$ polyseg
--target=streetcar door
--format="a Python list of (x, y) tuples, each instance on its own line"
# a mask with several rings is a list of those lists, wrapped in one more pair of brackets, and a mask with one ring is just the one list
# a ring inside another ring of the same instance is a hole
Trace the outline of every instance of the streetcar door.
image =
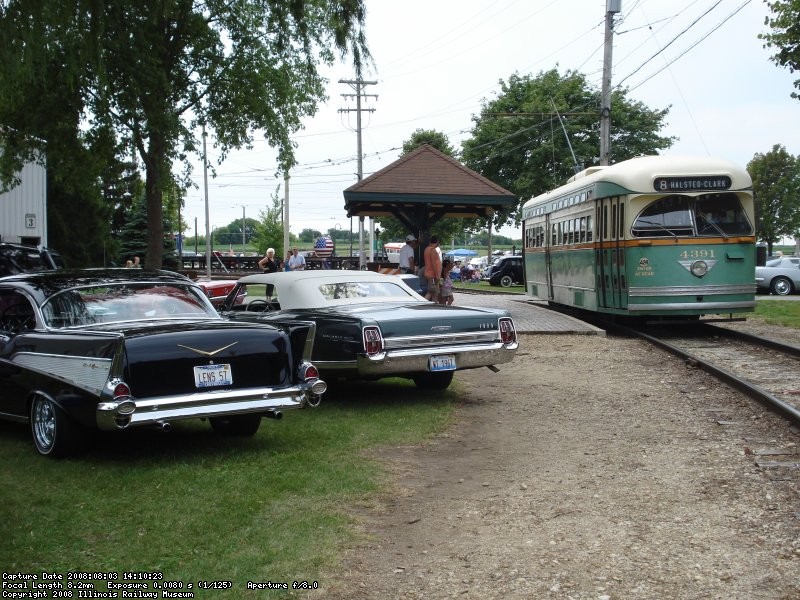
[(552, 250), (551, 227), (551, 217), (549, 213), (545, 215), (544, 234), (544, 254), (545, 276), (545, 280), (547, 283), (547, 297), (548, 301), (554, 301), (552, 267)]
[(625, 296), (624, 257), (624, 203), (622, 197), (600, 198), (596, 203), (597, 238), (599, 242), (595, 250), (596, 283), (598, 307), (610, 309), (618, 309), (626, 307)]

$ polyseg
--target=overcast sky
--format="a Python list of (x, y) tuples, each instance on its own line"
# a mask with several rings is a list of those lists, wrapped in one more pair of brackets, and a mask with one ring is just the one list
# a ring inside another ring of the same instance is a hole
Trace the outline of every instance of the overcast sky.
[[(363, 108), (375, 109), (362, 115), (363, 172), (365, 177), (397, 160), (403, 143), (417, 129), (432, 129), (445, 133), (457, 151), (468, 134), (483, 99), (492, 100), (499, 92), (498, 81), (516, 73), (534, 75), (553, 68), (578, 71), (600, 90), (603, 58), (605, 0), (407, 0), (401, 3), (367, 0), (366, 37), (376, 65), (363, 78), (377, 83), (366, 87)], [(771, 62), (758, 34), (767, 31), (764, 21), (769, 12), (763, 0), (622, 0), (614, 35), (612, 84), (629, 88), (628, 98), (656, 110), (671, 107), (663, 134), (680, 138), (667, 154), (712, 155), (746, 165), (756, 153), (766, 153), (776, 144), (784, 145), (791, 154), (800, 155), (800, 100), (791, 99), (793, 74)], [(348, 63), (326, 70), (329, 100), (296, 136), (298, 165), (292, 170), (289, 188), (290, 228), (293, 234), (309, 227), (324, 232), (333, 227), (350, 231), (351, 223), (344, 210), (343, 190), (357, 181), (357, 146), (355, 112), (340, 112), (355, 107), (352, 88), (337, 81), (355, 79)], [(276, 178), (275, 152), (258, 139), (253, 150), (232, 153), (208, 181), (210, 228), (224, 226), (244, 215), (257, 220), (278, 186), (283, 197), (283, 178)], [(195, 218), (200, 235), (205, 232), (205, 195), (200, 158), (194, 178), (199, 188), (189, 191), (183, 217), (193, 235)], [(509, 226), (500, 232), (519, 239), (519, 230)], [(219, 154), (209, 145), (209, 163), (217, 164)], [(357, 218), (351, 224), (357, 232)]]

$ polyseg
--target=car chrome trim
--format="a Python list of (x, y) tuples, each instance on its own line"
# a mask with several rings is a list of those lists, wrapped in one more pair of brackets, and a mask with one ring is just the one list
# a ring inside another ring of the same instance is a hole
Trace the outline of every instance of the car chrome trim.
[[(312, 380), (306, 383), (283, 388), (262, 387), (239, 390), (220, 390), (164, 397), (133, 398), (137, 409), (126, 415), (130, 426), (152, 425), (162, 421), (167, 421), (269, 411), (279, 409), (283, 410), (303, 407), (324, 384), (321, 380)], [(121, 427), (115, 420), (120, 416), (118, 411), (119, 405), (125, 403), (106, 402), (97, 404), (96, 421), (100, 430), (115, 430)]]
[(187, 349), (201, 355), (205, 356), (212, 357), (221, 352), (239, 343), (238, 341), (232, 343), (213, 351), (205, 351), (181, 344), (177, 344), (177, 346), (182, 348)]
[(451, 354), (455, 356), (457, 370), (505, 363), (509, 362), (514, 358), (519, 342), (504, 344), (496, 339), (490, 344), (442, 345), (433, 347), (392, 350), (373, 356), (359, 355), (357, 361), (359, 375), (366, 376), (399, 373), (428, 372), (428, 357), (446, 354)]
[(94, 357), (72, 356), (25, 352), (17, 352), (11, 359), (14, 364), (54, 377), (97, 395), (102, 392), (108, 379), (113, 360)]
[(25, 423), (29, 422), (28, 416), (9, 413), (4, 412), (0, 411), (0, 418), (14, 422)]
[(349, 361), (333, 361), (315, 360), (314, 363), (317, 368), (322, 371), (327, 370), (334, 370), (357, 369), (357, 361), (353, 360)]
[(485, 343), (490, 343), (498, 341), (499, 332), (496, 325), (492, 323), (492, 329), (472, 332), (421, 336), (393, 337), (384, 339), (384, 347), (387, 351), (392, 350), (435, 346), (442, 345)]

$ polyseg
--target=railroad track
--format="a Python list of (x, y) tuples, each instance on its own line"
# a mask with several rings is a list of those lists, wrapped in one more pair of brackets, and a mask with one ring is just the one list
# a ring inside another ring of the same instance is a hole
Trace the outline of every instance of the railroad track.
[(694, 324), (685, 326), (674, 326), (669, 329), (644, 329), (620, 328), (627, 333), (642, 338), (682, 358), (762, 403), (794, 424), (800, 426), (800, 347), (794, 346), (707, 324)]

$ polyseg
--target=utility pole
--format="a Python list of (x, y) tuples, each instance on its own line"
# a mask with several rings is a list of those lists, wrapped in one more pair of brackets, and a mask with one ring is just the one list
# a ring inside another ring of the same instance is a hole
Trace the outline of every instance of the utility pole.
[(604, 61), (603, 66), (601, 107), (600, 116), (600, 165), (608, 165), (610, 160), (610, 125), (611, 103), (611, 82), (614, 15), (621, 12), (621, 0), (607, 0), (607, 9), (605, 19)]
[(284, 195), (283, 218), (283, 245), (284, 243), (283, 251), (284, 261), (287, 254), (290, 249), (289, 244), (289, 232), (290, 234), (289, 222), (289, 173), (287, 169), (284, 173)]
[[(377, 81), (366, 81), (358, 79), (356, 80), (339, 80), (339, 83), (350, 85), (356, 94), (341, 94), (344, 99), (352, 98), (356, 99), (356, 109), (339, 109), (339, 113), (356, 112), (357, 154), (358, 181), (361, 181), (363, 177), (363, 162), (362, 139), (361, 135), (362, 129), (361, 112), (375, 112), (375, 108), (362, 108), (361, 99), (371, 97), (376, 99), (379, 97), (374, 94), (364, 94), (365, 86), (377, 84)], [(359, 267), (363, 268), (365, 260), (363, 248), (364, 239), (364, 222), (363, 217), (359, 217)], [(370, 260), (373, 260), (373, 246), (372, 239), (373, 233), (372, 218), (370, 217), (369, 233), (370, 239)]]
[(207, 135), (205, 127), (205, 120), (202, 124), (203, 169), (205, 206), (205, 218), (206, 248), (206, 276), (209, 281), (211, 280), (211, 238), (209, 212), (208, 179), (207, 172), (207, 158), (206, 139)]

